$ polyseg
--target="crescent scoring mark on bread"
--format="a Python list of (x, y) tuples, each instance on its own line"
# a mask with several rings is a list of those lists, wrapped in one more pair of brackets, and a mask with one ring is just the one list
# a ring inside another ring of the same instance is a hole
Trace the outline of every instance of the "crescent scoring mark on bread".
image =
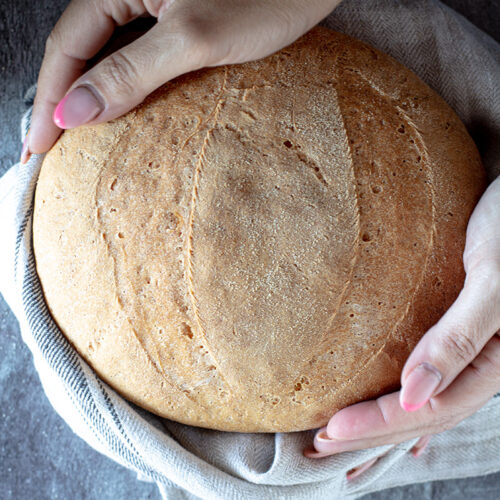
[[(98, 200), (100, 197), (98, 193), (104, 182), (104, 178), (96, 178), (94, 194), (94, 203), (98, 233), (102, 235), (108, 257), (110, 258), (112, 266), (112, 273), (114, 281), (114, 294), (116, 299), (116, 303), (129, 329), (138, 345), (158, 374), (174, 389), (178, 386), (162, 365), (158, 347), (152, 338), (150, 342), (154, 351), (147, 347), (141, 338), (130, 317), (125, 309), (123, 300), (120, 294), (121, 289), (117, 258), (116, 254), (117, 250), (108, 236), (103, 222)], [(130, 130), (130, 125), (137, 113), (134, 110), (127, 116), (128, 120), (125, 126), (114, 138), (113, 146), (109, 148), (107, 158), (104, 160), (106, 164), (111, 164), (114, 151), (119, 148), (120, 143), (128, 139), (127, 135)], [(184, 391), (178, 391), (186, 398), (194, 402), (194, 398)]]
[[(120, 293), (121, 287), (119, 283), (118, 269), (116, 253), (117, 249), (112, 246), (111, 240), (107, 237), (104, 229), (100, 215), (98, 199), (98, 191), (102, 181), (102, 177), (96, 184), (95, 195), (96, 219), (99, 224), (99, 231), (103, 236), (106, 246), (107, 252), (111, 259), (112, 263), (116, 301), (133, 335), (151, 363), (162, 377), (167, 378), (166, 373), (161, 363), (156, 344), (152, 342), (155, 352), (155, 357), (145, 345), (137, 331), (134, 327), (130, 318), (124, 308), (124, 304)], [(130, 129), (130, 123), (135, 115), (135, 112), (130, 118), (125, 128), (121, 130), (114, 145), (113, 149), (110, 149), (106, 163), (112, 162), (113, 151), (119, 147), (120, 142), (127, 138), (126, 135)]]
[[(220, 92), (215, 105), (205, 123), (209, 123), (209, 119), (213, 116), (213, 125), (207, 129), (198, 158), (194, 175), (189, 215), (186, 255), (187, 264), (186, 275), (188, 282), (188, 288), (192, 306), (197, 325), (208, 347), (209, 352), (218, 371), (220, 377), (227, 383), (220, 369), (220, 364), (211, 350), (206, 335), (202, 320), (199, 313), (198, 301), (194, 291), (193, 274), (194, 263), (193, 240), (194, 215), (196, 203), (198, 196), (198, 188), (202, 168), (204, 153), (209, 140), (210, 135), (217, 124), (219, 114), (224, 98), (224, 94), (226, 90), (226, 86), (228, 71), (225, 66), (223, 80), (221, 86)], [(228, 383), (228, 390), (230, 388)]]
[[(424, 264), (421, 268), (419, 277), (407, 302), (406, 307), (390, 332), (387, 336), (386, 340), (377, 351), (373, 353), (353, 375), (341, 385), (337, 386), (333, 393), (336, 394), (342, 391), (349, 384), (355, 383), (357, 379), (380, 354), (384, 349), (407, 315), (410, 308), (413, 304), (414, 298), (423, 282), (423, 278), (428, 266), (429, 257), (432, 252), (435, 228), (435, 196), (432, 172), (429, 165), (429, 159), (427, 150), (421, 134), (416, 125), (400, 106), (396, 104), (398, 100), (379, 89), (375, 84), (359, 71), (354, 71), (365, 81), (379, 94), (383, 96), (393, 103), (395, 108), (400, 112), (406, 122), (414, 132), (419, 142), (419, 150), (422, 154), (422, 163), (425, 167), (429, 181), (427, 184), (431, 195), (431, 203), (432, 223), (426, 250)], [(361, 242), (361, 233), (357, 241), (359, 250)], [(413, 346), (408, 345), (410, 352)]]
[[(179, 157), (182, 153), (187, 145), (191, 140), (194, 137), (210, 122), (216, 112), (217, 113), (220, 108), (221, 100), (223, 94), (226, 90), (227, 71), (227, 67), (225, 67), (225, 71), (222, 82), (219, 96), (217, 97), (216, 102), (211, 112), (202, 120), (200, 119), (198, 124), (195, 130), (184, 140), (182, 145), (178, 152), (175, 156), (173, 163), (172, 168), (176, 167)], [(175, 128), (172, 133), (177, 131)]]

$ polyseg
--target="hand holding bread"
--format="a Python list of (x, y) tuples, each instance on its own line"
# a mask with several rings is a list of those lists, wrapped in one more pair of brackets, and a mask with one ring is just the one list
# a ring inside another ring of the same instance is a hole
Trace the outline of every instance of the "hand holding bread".
[(426, 334), (419, 342), (406, 362), (401, 378), (402, 389), (398, 392), (386, 395), (372, 401), (362, 402), (344, 409), (334, 415), (326, 426), (318, 431), (314, 440), (315, 451), (305, 451), (306, 456), (313, 458), (328, 456), (336, 453), (398, 443), (420, 436), (435, 434), (452, 427), (481, 408), (492, 396), (500, 391), (500, 233), (498, 229), (500, 218), (500, 178), (497, 178), (488, 188), (476, 207), (468, 223), (464, 260), (466, 278), (463, 290), (447, 312)]
[[(257, 0), (252, 2), (228, 0), (197, 1), (193, 0), (158, 0), (150, 1), (128, 0), (72, 0), (48, 38), (43, 62), (40, 71), (30, 131), (24, 145), (22, 157), (23, 162), (33, 153), (43, 153), (49, 150), (60, 134), (61, 130), (85, 124), (97, 124), (119, 117), (143, 101), (146, 96), (166, 82), (178, 76), (202, 67), (239, 63), (264, 57), (291, 43), (330, 13), (341, 0), (317, 0), (305, 2), (298, 0)], [(110, 38), (115, 28), (144, 15), (156, 17), (159, 21), (147, 33), (132, 43), (115, 52), (87, 71), (86, 61), (94, 57)]]

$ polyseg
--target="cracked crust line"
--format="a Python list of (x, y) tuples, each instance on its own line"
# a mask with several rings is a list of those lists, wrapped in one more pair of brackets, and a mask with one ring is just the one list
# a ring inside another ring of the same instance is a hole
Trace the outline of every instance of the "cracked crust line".
[[(186, 268), (187, 284), (196, 323), (201, 334), (204, 339), (206, 346), (213, 363), (216, 367), (219, 375), (226, 384), (231, 395), (233, 394), (230, 385), (223, 375), (220, 369), (220, 364), (212, 352), (208, 342), (202, 320), (199, 311), (198, 301), (194, 292), (194, 287), (193, 272), (194, 268), (193, 259), (193, 236), (194, 214), (198, 197), (198, 190), (205, 151), (208, 144), (211, 133), (217, 125), (217, 121), (221, 107), (224, 101), (228, 71), (226, 66), (223, 81), (221, 87), (221, 91), (211, 115), (213, 115), (213, 126), (208, 128), (204, 138), (198, 159), (194, 176), (188, 226), (186, 257), (187, 264)], [(206, 119), (204, 123), (208, 122), (209, 118)]]
[[(433, 178), (431, 170), (429, 166), (429, 156), (421, 134), (416, 125), (404, 111), (401, 107), (396, 104), (395, 107), (401, 114), (415, 134), (421, 148), (419, 150), (422, 154), (423, 163), (426, 167), (427, 173), (427, 177), (430, 185), (431, 201), (432, 225), (427, 246), (427, 252), (424, 264), (422, 267), (419, 278), (404, 312), (394, 326), (390, 333), (381, 347), (366, 360), (356, 373), (333, 391), (320, 398), (321, 400), (327, 397), (332, 398), (345, 388), (348, 384), (352, 384), (361, 374), (365, 372), (368, 365), (372, 362), (376, 360), (385, 347), (390, 338), (392, 338), (400, 325), (406, 317), (416, 295), (423, 281), (423, 277), (428, 265), (429, 258), (433, 247), (435, 228), (435, 192), (433, 186)], [(358, 71), (354, 71), (378, 93), (394, 103), (398, 101), (384, 92)], [(411, 350), (409, 343), (405, 338), (407, 346)]]
[[(400, 114), (414, 133), (418, 143), (418, 149), (422, 156), (422, 164), (425, 166), (430, 194), (431, 194), (431, 212), (432, 220), (424, 266), (422, 266), (421, 272), (416, 284), (410, 300), (407, 305), (406, 309), (399, 321), (397, 321), (389, 337), (393, 336), (395, 332), (406, 316), (413, 301), (423, 281), (424, 274), (427, 269), (431, 252), (434, 245), (434, 237), (436, 230), (436, 214), (434, 180), (430, 166), (430, 161), (428, 152), (423, 139), (422, 134), (415, 123), (400, 105), (397, 100), (385, 92), (359, 71), (355, 72), (380, 95), (384, 97), (393, 103)], [(412, 351), (407, 339), (404, 338), (410, 351)], [(384, 342), (382, 349), (386, 346)]]
[[(428, 260), (432, 246), (433, 236), (433, 231), (432, 229), (429, 243), (428, 244), (428, 250), (422, 272), (421, 273), (418, 281), (413, 291), (411, 298), (407, 303), (405, 310), (400, 317), (398, 321), (396, 321), (394, 326), (382, 346), (365, 361), (360, 369), (348, 380), (327, 396), (333, 397), (346, 387), (348, 384), (352, 384), (363, 373), (365, 373), (370, 363), (374, 362), (384, 349), (388, 341), (392, 338), (399, 327), (406, 317), (416, 295), (422, 283), (424, 272), (428, 264)], [(411, 351), (411, 347), (405, 336), (405, 341), (409, 351)]]
[[(436, 231), (436, 216), (435, 197), (434, 180), (430, 166), (430, 161), (427, 149), (423, 140), (421, 133), (409, 116), (405, 113), (403, 109), (398, 106), (396, 106), (404, 118), (407, 123), (413, 131), (420, 147), (419, 150), (422, 156), (422, 162), (426, 169), (429, 189), (431, 194), (431, 204), (432, 224), (427, 247), (427, 252), (423, 268), (411, 298), (411, 304), (422, 284), (424, 273), (427, 269), (431, 252), (434, 245), (434, 239)], [(391, 333), (391, 337), (406, 316), (410, 307), (409, 303), (403, 317), (396, 324), (394, 329)], [(404, 337), (410, 352), (412, 348), (406, 337)]]
[(321, 172), (321, 170), (315, 161), (310, 157), (305, 154), (295, 150), (296, 153), (299, 160), (316, 178), (321, 184), (327, 188), (329, 185), (328, 181), (326, 180)]
[[(96, 220), (99, 233), (102, 235), (105, 245), (107, 256), (111, 258), (113, 270), (114, 289), (114, 293), (119, 310), (123, 316), (139, 345), (144, 352), (147, 358), (159, 375), (173, 387), (177, 387), (175, 383), (167, 376), (159, 360), (158, 349), (155, 343), (154, 345), (158, 359), (158, 364), (153, 358), (141, 340), (130, 319), (123, 306), (123, 303), (118, 294), (119, 286), (119, 282), (116, 258), (112, 249), (111, 243), (107, 237), (104, 229), (104, 225), (97, 202), (98, 196), (98, 192), (102, 185), (102, 175), (96, 185), (94, 195), (94, 206), (96, 210)], [(104, 164), (106, 165), (110, 162), (113, 151), (115, 151), (120, 142), (124, 139), (125, 135), (130, 130), (130, 121), (121, 133), (116, 142), (113, 149), (111, 149), (107, 158)], [(194, 399), (182, 391), (179, 391), (188, 399), (194, 402)]]
[[(205, 126), (215, 114), (224, 94), (227, 90), (226, 85), (228, 73), (228, 69), (226, 65), (223, 82), (221, 86), (221, 89), (217, 98), (216, 103), (211, 111), (204, 120), (200, 120), (194, 131), (185, 139), (180, 149), (176, 154), (172, 167), (175, 168), (178, 162), (180, 156), (184, 150), (189, 141), (202, 130)], [(176, 130), (179, 130), (175, 128), (172, 132)]]
[[(344, 132), (344, 147), (347, 152), (347, 156), (352, 174), (352, 179), (355, 196), (356, 222), (356, 226), (358, 234), (354, 242), (350, 268), (347, 280), (341, 292), (335, 309), (328, 321), (325, 331), (328, 331), (331, 327), (336, 317), (345, 298), (347, 291), (351, 285), (354, 272), (355, 265), (359, 257), (361, 245), (360, 243), (361, 239), (360, 213), (359, 204), (359, 197), (357, 187), (357, 182), (351, 150), (348, 143), (348, 137), (347, 132), (341, 111), (339, 105), (339, 115), (341, 119)], [(306, 365), (313, 366), (317, 358), (318, 357), (313, 357)], [(325, 345), (322, 349), (326, 348), (331, 349), (331, 346)], [(335, 94), (337, 94), (336, 90), (334, 87)]]
[(334, 321), (344, 300), (347, 291), (352, 282), (352, 278), (354, 273), (354, 269), (360, 254), (361, 244), (361, 228), (360, 219), (359, 196), (357, 186), (357, 179), (352, 156), (351, 150), (348, 144), (347, 133), (341, 112), (340, 114), (345, 134), (344, 133), (345, 141), (345, 146), (348, 153), (349, 162), (351, 169), (353, 181), (353, 185), (356, 198), (355, 197), (356, 219), (356, 226), (358, 233), (356, 240), (353, 246), (355, 250), (351, 259), (349, 275), (344, 287), (340, 295), (336, 310), (329, 320), (327, 328), (330, 329)]
[(332, 85), (332, 81), (326, 80), (328, 81), (309, 81), (306, 83), (302, 83), (296, 82), (290, 83), (279, 81), (275, 81), (271, 83), (258, 85), (252, 85), (248, 87), (243, 86), (226, 88), (226, 93), (242, 92), (242, 101), (245, 102), (247, 98), (250, 91), (254, 91), (258, 89), (264, 89), (268, 88), (272, 89), (279, 88), (302, 88), (309, 89), (312, 87), (318, 87), (324, 89), (326, 88), (331, 89)]

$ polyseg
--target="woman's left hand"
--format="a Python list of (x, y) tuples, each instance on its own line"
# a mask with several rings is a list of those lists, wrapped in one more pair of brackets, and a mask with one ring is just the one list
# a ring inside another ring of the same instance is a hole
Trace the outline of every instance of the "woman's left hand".
[[(463, 289), (448, 311), (421, 339), (407, 360), (401, 375), (401, 390), (374, 400), (362, 402), (343, 409), (334, 415), (325, 427), (316, 432), (313, 449), (304, 450), (304, 455), (311, 458), (319, 458), (346, 451), (351, 451), (398, 443), (421, 436), (413, 455), (422, 451), (430, 435), (452, 428), (479, 409), (495, 394), (500, 391), (500, 176), (488, 188), (475, 208), (468, 223), (464, 259), (466, 277)], [(377, 459), (373, 459), (350, 472), (347, 478), (352, 479), (371, 466)]]

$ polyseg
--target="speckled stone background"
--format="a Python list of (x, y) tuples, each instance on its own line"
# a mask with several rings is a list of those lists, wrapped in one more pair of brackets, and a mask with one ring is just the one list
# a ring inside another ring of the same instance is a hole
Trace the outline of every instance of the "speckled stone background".
[[(74, 434), (52, 408), (45, 397), (32, 362), (31, 354), (22, 341), (16, 319), (0, 296), (0, 498), (8, 500), (88, 499), (111, 500), (160, 499), (155, 485), (137, 480), (135, 474), (96, 452)], [(0, 176), (19, 158), (20, 150), (19, 120), (25, 108), (23, 101), (24, 93), (36, 80), (43, 54), (45, 39), (67, 4), (68, 0), (0, 0)], [(500, 498), (500, 473), (478, 478), (433, 482), (389, 490), (366, 496), (367, 500), (476, 499)], [(495, 38), (500, 41), (500, 0), (446, 0), (445, 2)]]

